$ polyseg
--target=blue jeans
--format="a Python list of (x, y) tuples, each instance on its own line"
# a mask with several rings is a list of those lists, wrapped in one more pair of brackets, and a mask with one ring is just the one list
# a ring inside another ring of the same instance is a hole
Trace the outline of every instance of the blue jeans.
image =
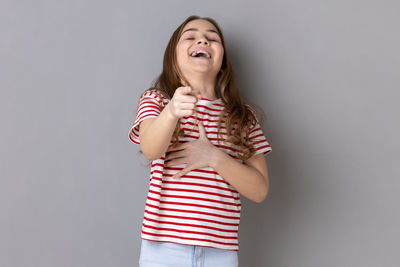
[(238, 267), (238, 252), (233, 250), (227, 250), (215, 248), (180, 244), (169, 242), (165, 242), (151, 241), (142, 239), (139, 261), (139, 266), (142, 267)]

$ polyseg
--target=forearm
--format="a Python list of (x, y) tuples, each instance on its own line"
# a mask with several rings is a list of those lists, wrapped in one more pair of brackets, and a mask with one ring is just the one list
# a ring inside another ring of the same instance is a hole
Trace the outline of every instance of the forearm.
[(240, 163), (220, 149), (216, 147), (212, 156), (212, 161), (210, 165), (215, 171), (238, 191), (242, 195), (251, 200), (258, 203), (262, 202), (265, 198), (268, 192), (268, 183), (261, 173), (256, 169), (250, 166)]
[(167, 104), (158, 116), (146, 127), (144, 131), (140, 133), (140, 145), (143, 152), (147, 159), (152, 160), (160, 158), (164, 154), (167, 149), (169, 145), (175, 128), (179, 118), (174, 117), (170, 112)]

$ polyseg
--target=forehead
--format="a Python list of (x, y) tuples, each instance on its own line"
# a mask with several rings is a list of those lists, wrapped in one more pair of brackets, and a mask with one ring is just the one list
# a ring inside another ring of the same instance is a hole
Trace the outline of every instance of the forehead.
[(182, 31), (182, 33), (183, 33), (188, 30), (190, 31), (187, 32), (193, 32), (188, 29), (196, 29), (199, 31), (206, 31), (211, 33), (214, 32), (218, 33), (218, 31), (214, 25), (210, 22), (206, 20), (201, 19), (197, 19), (192, 21), (191, 21), (185, 25), (185, 26)]

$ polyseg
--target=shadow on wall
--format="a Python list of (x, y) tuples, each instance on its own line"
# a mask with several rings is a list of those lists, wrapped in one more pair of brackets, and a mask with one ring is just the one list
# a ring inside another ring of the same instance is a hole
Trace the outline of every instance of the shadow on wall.
[[(279, 155), (279, 150), (274, 148), (271, 135), (272, 128), (269, 122), (266, 104), (257, 104), (251, 99), (258, 99), (257, 97), (268, 97), (268, 91), (271, 87), (265, 62), (261, 62), (268, 56), (265, 52), (262, 58), (259, 55), (259, 51), (252, 46), (251, 42), (246, 42), (240, 38), (236, 39), (234, 35), (230, 35), (227, 44), (240, 93), (245, 102), (249, 103), (256, 111), (267, 139), (273, 149), (272, 156), (267, 157), (268, 163), (270, 182), (270, 191), (265, 201), (260, 204), (255, 203), (241, 196), (243, 205), (239, 233), (239, 256), (240, 266), (258, 267), (260, 256), (264, 256), (262, 262), (269, 262), (267, 254), (274, 255), (280, 255), (284, 249), (285, 241), (280, 237), (285, 235), (278, 234), (282, 221), (286, 220), (291, 203), (288, 194), (284, 194), (285, 188), (285, 177), (288, 177), (287, 169), (283, 160), (286, 155)], [(279, 177), (276, 181), (273, 177)], [(273, 192), (281, 192), (274, 195)], [(257, 103), (263, 103), (262, 100)], [(261, 88), (262, 92), (258, 92)]]

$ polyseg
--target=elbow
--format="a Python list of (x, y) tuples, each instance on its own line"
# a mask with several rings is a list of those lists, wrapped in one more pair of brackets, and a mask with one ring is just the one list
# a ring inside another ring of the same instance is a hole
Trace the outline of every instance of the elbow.
[(147, 151), (145, 151), (142, 149), (143, 154), (147, 160), (152, 161), (160, 158), (161, 156), (150, 153)]
[(253, 201), (259, 204), (263, 202), (266, 198), (267, 197), (267, 193), (263, 194)]
[(155, 160), (159, 158), (160, 158), (160, 156), (153, 153), (146, 148), (148, 147), (144, 148), (146, 147), (141, 143), (140, 144), (141, 150), (146, 159), (150, 161)]
[(260, 191), (258, 196), (255, 200), (254, 198), (254, 202), (259, 203), (259, 204), (263, 202), (266, 198), (268, 196), (268, 192), (269, 190), (268, 186), (262, 188), (265, 190)]
[(151, 161), (156, 159), (156, 157), (148, 154), (143, 151), (143, 154), (147, 160)]
[(140, 144), (141, 150), (144, 156), (150, 161), (158, 159), (160, 159), (166, 152), (157, 153), (157, 151), (153, 151), (150, 147), (141, 143)]

